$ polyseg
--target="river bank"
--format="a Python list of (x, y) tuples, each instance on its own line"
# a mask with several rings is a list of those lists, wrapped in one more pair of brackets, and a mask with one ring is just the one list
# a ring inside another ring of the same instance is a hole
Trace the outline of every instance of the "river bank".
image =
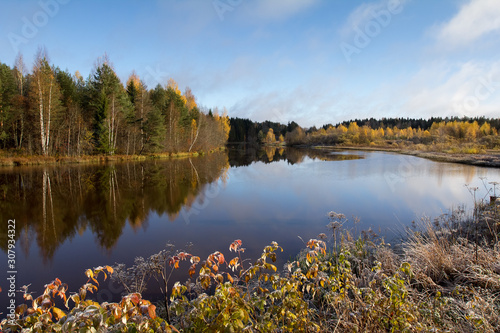
[(141, 161), (155, 159), (163, 159), (178, 158), (193, 157), (224, 150), (226, 148), (224, 147), (206, 152), (189, 152), (167, 153), (150, 154), (140, 155), (94, 155), (72, 156), (51, 156), (33, 155), (29, 156), (23, 155), (18, 155), (6, 156), (0, 155), (0, 167), (32, 166), (39, 165), (79, 164), (94, 164), (130, 161)]
[(500, 151), (490, 150), (483, 154), (475, 154), (453, 153), (439, 152), (415, 150), (416, 149), (405, 149), (386, 147), (362, 146), (313, 146), (309, 148), (318, 149), (345, 150), (374, 151), (392, 152), (405, 155), (409, 155), (441, 162), (457, 163), (478, 166), (500, 168)]

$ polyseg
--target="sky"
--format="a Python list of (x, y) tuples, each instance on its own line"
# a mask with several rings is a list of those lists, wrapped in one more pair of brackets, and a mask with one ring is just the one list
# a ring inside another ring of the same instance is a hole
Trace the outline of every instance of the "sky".
[(106, 53), (123, 83), (134, 70), (150, 89), (173, 78), (181, 88), (190, 87), (200, 106), (226, 108), (229, 116), (247, 118), (256, 121), (269, 120), (284, 123), (295, 121), (304, 127), (317, 126), (358, 118), (477, 116), (498, 117), (500, 113), (500, 5), (498, 0), (383, 0), (371, 1), (339, 0), (123, 0), (2, 0), (0, 6), (0, 62), (13, 66), (17, 54), (21, 53), (30, 69), (38, 47), (45, 47), (52, 64), (72, 73), (79, 71), (85, 79), (91, 74), (98, 58)]

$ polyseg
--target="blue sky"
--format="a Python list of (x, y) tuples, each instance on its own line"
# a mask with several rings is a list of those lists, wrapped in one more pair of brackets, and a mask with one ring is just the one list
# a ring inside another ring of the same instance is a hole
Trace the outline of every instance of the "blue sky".
[(173, 77), (182, 89), (189, 86), (197, 98), (198, 104), (208, 107), (226, 107), (230, 116), (243, 117), (258, 121), (269, 120), (285, 123), (294, 120), (304, 127), (364, 117), (385, 117), (478, 116), (499, 117), (500, 111), (500, 3), (496, 0), (380, 0), (376, 1), (316, 0), (180, 0), (149, 1), (129, 0), (42, 0), (38, 1), (2, 0), (0, 16), (0, 61), (12, 66), (19, 50), (30, 68), (38, 46), (45, 46), (52, 63), (73, 73), (78, 70), (85, 78), (90, 74), (97, 59), (106, 52), (123, 82), (134, 70), (152, 89), (157, 83), (164, 84)]

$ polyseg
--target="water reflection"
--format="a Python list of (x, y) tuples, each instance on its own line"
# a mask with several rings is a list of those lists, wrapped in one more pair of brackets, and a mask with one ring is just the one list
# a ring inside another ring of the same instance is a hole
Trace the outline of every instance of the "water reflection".
[[(306, 240), (326, 231), (327, 212), (332, 210), (361, 218), (359, 229), (371, 228), (388, 236), (387, 230), (407, 225), (424, 214), (435, 216), (458, 204), (472, 201), (464, 183), (482, 187), (480, 177), (487, 177), (489, 181), (500, 181), (500, 170), (448, 163), (439, 163), (415, 157), (380, 152), (336, 151), (266, 147), (262, 149), (242, 146), (232, 148), (225, 152), (193, 158), (98, 165), (0, 169), (0, 218), (5, 221), (16, 218), (18, 286), (33, 283), (32, 290), (41, 293), (44, 284), (59, 276), (73, 291), (85, 282), (84, 269), (118, 262), (131, 265), (136, 256), (148, 256), (161, 250), (169, 240), (181, 247), (188, 242), (193, 242), (192, 253), (203, 257), (216, 250), (224, 251), (234, 239), (243, 239), (246, 258), (258, 258), (263, 247), (276, 240), (285, 250), (278, 259), (278, 267), (305, 246), (297, 236)], [(7, 226), (5, 222), (0, 225), (0, 261), (6, 262)], [(0, 293), (0, 305), (6, 301), (6, 293)], [(121, 290), (111, 292), (117, 298)], [(0, 274), (0, 281), (6, 281), (6, 277)]]
[(302, 148), (298, 149), (294, 148), (288, 148), (272, 146), (267, 146), (263, 147), (247, 145), (234, 145), (229, 147), (228, 154), (231, 167), (249, 166), (254, 163), (261, 162), (268, 164), (274, 162), (285, 161), (289, 164), (294, 165), (302, 162), (307, 158), (314, 160), (331, 161), (337, 161), (361, 159), (363, 158), (363, 153), (350, 153), (348, 154), (319, 149)]
[[(99, 246), (107, 250), (112, 249), (122, 234), (124, 228), (127, 223), (135, 230), (147, 228), (149, 215), (153, 212), (159, 215), (167, 214), (171, 221), (175, 220), (183, 207), (190, 207), (198, 195), (209, 184), (217, 180), (226, 178), (229, 166), (227, 153), (214, 153), (201, 158), (191, 158), (163, 161), (95, 166), (69, 166), (46, 168), (18, 168), (3, 172), (0, 176), (0, 185), (2, 197), (0, 204), (0, 220), (5, 221), (12, 218), (16, 219), (17, 236), (25, 253), (29, 252), (30, 245), (34, 240), (38, 245), (42, 260), (50, 260), (61, 244), (67, 240), (91, 230)], [(6, 252), (7, 224), (1, 224), (0, 231), (5, 241), (1, 241), (0, 247)]]

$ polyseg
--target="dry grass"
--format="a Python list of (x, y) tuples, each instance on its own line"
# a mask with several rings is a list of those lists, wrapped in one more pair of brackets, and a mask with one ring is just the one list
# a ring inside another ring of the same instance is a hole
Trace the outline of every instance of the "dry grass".
[[(346, 332), (359, 331), (382, 332), (404, 331), (413, 332), (429, 331), (442, 332), (500, 332), (500, 243), (498, 239), (500, 235), (500, 205), (495, 206), (477, 206), (479, 211), (476, 218), (472, 215), (466, 215), (460, 209), (433, 221), (423, 220), (418, 230), (409, 231), (408, 238), (404, 241), (401, 254), (397, 255), (392, 248), (379, 241), (362, 234), (357, 241), (348, 231), (342, 230), (342, 247), (352, 268), (352, 293), (350, 297), (343, 298), (341, 302), (333, 302), (330, 298), (322, 313), (324, 332)], [(401, 270), (406, 263), (411, 267), (410, 276)]]
[(5, 154), (0, 155), (0, 166), (18, 166), (62, 164), (101, 163), (127, 161), (140, 161), (148, 159), (160, 159), (177, 158), (192, 157), (201, 155), (202, 153), (197, 152), (185, 153), (180, 152), (178, 153), (166, 153), (142, 155), (93, 155), (71, 156), (48, 156), (34, 155), (30, 156), (26, 155), (15, 155), (9, 156)]
[(422, 227), (422, 231), (411, 233), (404, 246), (404, 260), (411, 264), (414, 275), (414, 286), (416, 294), (430, 293), (434, 295), (441, 294), (446, 302), (442, 305), (440, 311), (443, 322), (453, 332), (500, 332), (500, 248), (498, 222), (499, 221), (498, 206), (484, 206), (479, 208), (478, 218), (471, 217), (454, 228), (450, 228), (451, 222), (445, 228), (425, 220)]

